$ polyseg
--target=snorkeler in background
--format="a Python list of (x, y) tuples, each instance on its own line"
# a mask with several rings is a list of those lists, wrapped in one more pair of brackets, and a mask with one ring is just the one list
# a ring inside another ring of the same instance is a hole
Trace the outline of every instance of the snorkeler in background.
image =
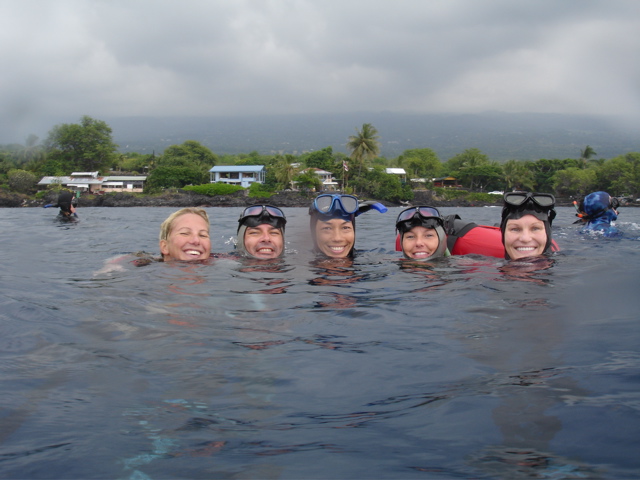
[(555, 208), (555, 198), (552, 194), (523, 192), (509, 192), (504, 194), (502, 216), (500, 228), (502, 233), (502, 241), (504, 245), (506, 259), (517, 259), (538, 256), (558, 249), (552, 238), (552, 222), (556, 215)]
[(72, 220), (77, 218), (76, 208), (77, 202), (73, 192), (66, 190), (61, 192), (58, 196), (57, 203), (44, 205), (44, 208), (57, 207), (60, 209), (58, 214), (58, 218), (64, 220)]
[(266, 260), (281, 257), (284, 252), (284, 235), (286, 220), (285, 214), (280, 208), (269, 205), (252, 205), (243, 210), (238, 221), (237, 240), (236, 248), (239, 254), (243, 256)]
[(447, 246), (447, 239), (444, 228), (444, 222), (440, 213), (436, 208), (427, 206), (418, 206), (405, 209), (397, 216), (396, 227), (398, 234), (396, 245), (396, 250), (402, 251), (406, 258), (421, 260), (432, 259), (450, 255)]
[(583, 231), (593, 231), (600, 232), (606, 237), (613, 237), (622, 235), (621, 231), (610, 223), (617, 221), (618, 214), (619, 202), (617, 198), (611, 196), (606, 192), (602, 191), (598, 191), (589, 194), (579, 202), (573, 202), (578, 212), (576, 215), (580, 219), (574, 223), (586, 224)]
[(315, 198), (309, 209), (311, 234), (314, 245), (314, 251), (331, 258), (353, 258), (355, 251), (355, 242), (356, 236), (355, 217), (373, 208), (382, 213), (388, 211), (385, 206), (377, 202), (360, 202), (355, 196), (346, 194), (322, 194)]

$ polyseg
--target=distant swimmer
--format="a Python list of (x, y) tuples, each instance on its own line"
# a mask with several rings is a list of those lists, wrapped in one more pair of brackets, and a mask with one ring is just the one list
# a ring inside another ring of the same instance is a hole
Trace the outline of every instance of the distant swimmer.
[(246, 257), (265, 260), (274, 259), (282, 256), (284, 252), (284, 236), (286, 220), (284, 212), (278, 207), (260, 204), (247, 207), (242, 212), (238, 221), (237, 240), (236, 248), (239, 254)]
[(589, 194), (579, 202), (573, 202), (578, 212), (576, 215), (580, 219), (574, 223), (585, 224), (583, 231), (587, 232), (589, 231), (600, 232), (606, 237), (614, 237), (623, 235), (621, 231), (611, 223), (617, 220), (618, 214), (619, 202), (617, 198), (611, 196), (606, 192), (602, 191), (598, 191)]
[(77, 201), (74, 195), (71, 191), (66, 190), (61, 192), (58, 196), (57, 203), (44, 205), (44, 208), (56, 207), (60, 209), (58, 214), (58, 218), (66, 220), (70, 220), (77, 219), (77, 215), (76, 210)]

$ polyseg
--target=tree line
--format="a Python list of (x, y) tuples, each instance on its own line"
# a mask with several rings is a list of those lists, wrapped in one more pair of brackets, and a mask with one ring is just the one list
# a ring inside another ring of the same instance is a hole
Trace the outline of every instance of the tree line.
[[(267, 173), (265, 185), (260, 189), (267, 192), (287, 189), (322, 190), (322, 183), (310, 168), (330, 171), (345, 191), (380, 200), (399, 201), (412, 200), (414, 189), (432, 188), (434, 179), (454, 176), (459, 187), (470, 192), (525, 190), (552, 193), (561, 197), (579, 197), (596, 190), (604, 190), (617, 197), (640, 198), (640, 152), (631, 152), (609, 159), (596, 158), (597, 153), (590, 145), (579, 151), (576, 158), (527, 160), (510, 160), (501, 164), (476, 148), (468, 148), (443, 162), (431, 148), (410, 149), (395, 158), (380, 157), (380, 135), (373, 125), (365, 123), (347, 138), (345, 145), (350, 153), (334, 152), (332, 145), (317, 151), (295, 155), (282, 153), (262, 154), (255, 151), (246, 154), (218, 155), (196, 140), (190, 140), (167, 148), (160, 154), (120, 153), (112, 137), (112, 130), (106, 122), (83, 116), (77, 124), (54, 125), (42, 143), (36, 135), (29, 135), (23, 145), (14, 144), (0, 146), (0, 190), (31, 194), (37, 190), (37, 182), (44, 176), (66, 176), (75, 171), (98, 171), (104, 175), (147, 175), (145, 193), (158, 193), (164, 189), (209, 183), (209, 169), (216, 165), (265, 165)], [(407, 181), (403, 182), (398, 176), (385, 173), (385, 167), (399, 167), (407, 171)]]

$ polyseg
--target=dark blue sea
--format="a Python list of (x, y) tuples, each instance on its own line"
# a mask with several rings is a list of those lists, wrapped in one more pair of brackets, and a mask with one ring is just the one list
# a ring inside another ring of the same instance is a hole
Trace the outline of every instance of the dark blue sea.
[[(361, 251), (355, 261), (318, 261), (309, 253), (307, 209), (284, 209), (288, 216), (286, 256), (282, 262), (268, 263), (222, 259), (209, 265), (157, 263), (135, 267), (127, 255), (142, 250), (157, 254), (159, 223), (177, 208), (80, 208), (78, 223), (57, 223), (53, 209), (0, 209), (0, 386), (0, 479), (640, 479), (640, 208), (622, 208), (618, 224), (625, 236), (616, 239), (580, 234), (572, 208), (559, 208), (553, 231), (562, 252), (532, 266), (476, 256), (454, 257), (423, 264), (406, 264), (394, 250), (394, 221), (399, 209), (364, 214), (357, 219), (357, 246)], [(213, 252), (231, 252), (240, 209), (211, 208)], [(446, 208), (441, 211), (491, 226), (499, 221), (500, 208)]]

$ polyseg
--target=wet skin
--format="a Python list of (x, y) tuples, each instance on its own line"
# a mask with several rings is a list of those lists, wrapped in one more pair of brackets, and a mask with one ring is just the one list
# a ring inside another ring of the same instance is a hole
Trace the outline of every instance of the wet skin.
[(348, 256), (355, 242), (355, 230), (352, 222), (337, 218), (326, 221), (318, 221), (315, 226), (315, 232), (317, 245), (321, 252), (329, 257), (336, 258), (343, 258)]
[(244, 243), (247, 253), (252, 256), (259, 259), (271, 259), (279, 257), (282, 253), (284, 248), (284, 239), (281, 230), (269, 224), (261, 224), (255, 227), (247, 227), (244, 236)]
[(510, 259), (517, 259), (541, 255), (544, 251), (545, 246), (547, 242), (547, 235), (544, 223), (532, 215), (526, 215), (519, 219), (511, 219), (507, 221), (504, 236), (505, 250)]
[(436, 251), (440, 243), (437, 233), (434, 229), (421, 226), (416, 226), (404, 234), (402, 238), (402, 249), (406, 256), (413, 259), (424, 259), (433, 255)]
[(191, 213), (187, 213), (176, 218), (173, 223), (171, 230), (168, 236), (167, 240), (160, 240), (160, 249), (165, 261), (179, 260), (182, 261), (189, 261), (202, 260), (210, 257), (211, 249), (211, 243), (209, 235), (209, 227), (206, 222), (201, 216)]

